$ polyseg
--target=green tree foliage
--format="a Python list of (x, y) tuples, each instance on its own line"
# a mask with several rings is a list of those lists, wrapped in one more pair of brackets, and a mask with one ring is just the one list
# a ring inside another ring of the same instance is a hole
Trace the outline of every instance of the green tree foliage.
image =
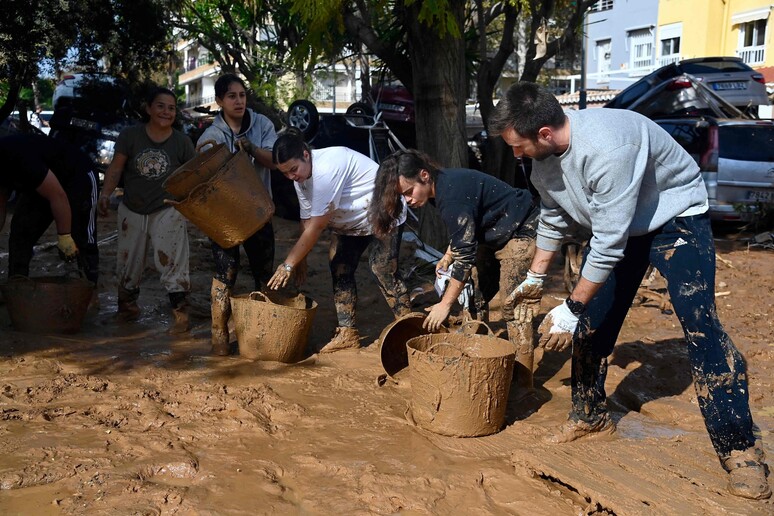
[(291, 51), (298, 45), (300, 18), (291, 12), (289, 2), (280, 0), (178, 0), (173, 23), (179, 31), (178, 36), (196, 42), (208, 50), (214, 61), (218, 62), (223, 72), (240, 73), (245, 77), (260, 98), (273, 104), (287, 100), (293, 94), (286, 91), (284, 96), (277, 84), (277, 78), (290, 71), (303, 73), (303, 65), (309, 65), (309, 59), (298, 59)]
[(167, 65), (170, 50), (166, 7), (168, 3), (163, 0), (3, 0), (0, 21), (0, 80), (7, 84), (7, 93), (0, 111), (0, 119), (6, 118), (15, 104), (22, 86), (29, 86), (38, 75), (39, 66), (48, 63), (57, 70), (63, 67), (73, 70), (104, 70), (136, 82)]

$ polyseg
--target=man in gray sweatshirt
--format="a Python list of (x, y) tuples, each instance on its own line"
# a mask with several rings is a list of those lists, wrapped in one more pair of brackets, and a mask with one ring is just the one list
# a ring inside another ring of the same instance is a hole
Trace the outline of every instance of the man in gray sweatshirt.
[(568, 442), (590, 434), (613, 433), (616, 427), (607, 410), (604, 387), (608, 356), (612, 353), (619, 331), (648, 266), (652, 263), (666, 279), (673, 306), (684, 331), (698, 402), (711, 440), (724, 469), (729, 473), (728, 491), (738, 496), (756, 499), (770, 498), (762, 447), (756, 441), (749, 404), (745, 362), (718, 320), (714, 299), (715, 254), (705, 186), (695, 161), (664, 131), (649, 119), (630, 111), (602, 109), (564, 112), (554, 96), (536, 84), (523, 82), (511, 86), (489, 120), (489, 134), (501, 136), (517, 157), (526, 156), (534, 159), (531, 180), (541, 197), (541, 213), (537, 233), (537, 248), (528, 277), (509, 297), (517, 306), (516, 313), (537, 309), (542, 295), (542, 280), (572, 220), (592, 231), (578, 283), (566, 301), (548, 312), (540, 329), (541, 343), (548, 349), (562, 350), (572, 344), (572, 407), (568, 422), (549, 438), (554, 443)]

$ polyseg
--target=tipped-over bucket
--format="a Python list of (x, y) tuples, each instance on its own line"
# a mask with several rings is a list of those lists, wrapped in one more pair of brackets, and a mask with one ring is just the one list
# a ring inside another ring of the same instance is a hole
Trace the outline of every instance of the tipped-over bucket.
[(18, 276), (9, 279), (8, 283), (1, 286), (13, 327), (20, 331), (35, 333), (76, 333), (80, 330), (94, 290), (94, 284), (84, 278), (60, 276), (29, 278)]
[[(389, 376), (393, 377), (409, 365), (406, 343), (414, 337), (431, 333), (422, 327), (427, 314), (417, 312), (413, 312), (402, 316), (392, 322), (383, 329), (379, 337), (380, 349), (380, 356), (382, 367)], [(441, 327), (438, 332), (447, 332), (445, 328)]]
[(185, 198), (197, 186), (210, 180), (217, 172), (228, 161), (232, 154), (225, 144), (217, 144), (214, 140), (210, 140), (197, 147), (197, 151), (205, 145), (211, 144), (212, 146), (177, 168), (163, 183), (163, 188), (177, 199)]
[(253, 292), (245, 295), (238, 295), (231, 298), (232, 316), (234, 321), (240, 355), (248, 359), (292, 363), (300, 361), (307, 346), (310, 331), (317, 307), (317, 302), (301, 294), (290, 299), (273, 294), (266, 294), (259, 292)]
[(451, 333), (425, 335), (412, 338), (407, 344), (412, 397), (410, 404), (411, 415), (415, 423), (427, 430), (443, 435), (459, 437), (483, 436), (498, 432), (504, 424), (506, 408), (515, 361), (515, 348), (509, 341), (486, 335)]
[(198, 185), (181, 201), (167, 201), (208, 236), (223, 248), (230, 248), (242, 243), (271, 220), (275, 210), (274, 203), (256, 171), (248, 155), (241, 150), (235, 154), (207, 181)]

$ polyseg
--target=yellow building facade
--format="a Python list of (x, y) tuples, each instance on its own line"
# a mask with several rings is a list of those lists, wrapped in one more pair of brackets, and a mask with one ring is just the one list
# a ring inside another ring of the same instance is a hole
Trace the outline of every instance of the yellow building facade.
[[(659, 46), (659, 65), (682, 59), (713, 56), (738, 56), (754, 69), (763, 69), (774, 66), (774, 23), (773, 16), (774, 2), (761, 0), (660, 0), (658, 11), (658, 28), (657, 39)], [(767, 82), (774, 81), (774, 75), (770, 78), (767, 74)]]

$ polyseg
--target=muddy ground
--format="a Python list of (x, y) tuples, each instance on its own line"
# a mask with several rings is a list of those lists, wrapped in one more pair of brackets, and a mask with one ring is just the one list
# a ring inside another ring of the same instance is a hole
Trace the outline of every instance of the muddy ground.
[[(633, 308), (611, 359), (607, 388), (619, 430), (617, 437), (558, 445), (543, 444), (542, 437), (565, 420), (569, 405), (569, 353), (537, 353), (536, 390), (527, 393), (512, 385), (504, 430), (490, 437), (463, 439), (437, 436), (408, 424), (404, 414), (412, 394), (405, 374), (379, 387), (376, 380), (382, 371), (378, 349), (378, 334), (390, 321), (390, 314), (363, 262), (359, 271), (359, 321), (364, 348), (327, 355), (313, 354), (328, 341), (335, 326), (325, 239), (310, 257), (311, 274), (303, 291), (319, 303), (306, 360), (293, 365), (209, 356), (209, 319), (195, 318), (192, 332), (180, 338), (166, 334), (170, 309), (155, 272), (149, 267), (140, 298), (142, 316), (135, 324), (116, 321), (114, 212), (100, 223), (101, 253), (100, 310), (88, 316), (80, 334), (66, 336), (25, 334), (11, 330), (6, 307), (0, 307), (0, 514), (547, 514), (774, 514), (774, 503), (741, 500), (725, 493), (725, 477), (704, 430), (691, 381), (683, 339), (675, 316), (663, 313), (652, 300)], [(719, 316), (748, 361), (752, 410), (769, 456), (774, 456), (774, 285), (771, 278), (774, 251), (748, 247), (744, 237), (728, 232), (720, 242), (717, 282)], [(191, 265), (195, 305), (207, 312), (212, 265), (205, 237), (191, 228)], [(35, 274), (60, 274), (68, 269), (57, 260), (52, 234), (46, 236), (34, 261)], [(297, 236), (297, 223), (275, 218), (279, 261)], [(546, 311), (565, 297), (558, 265), (542, 308)], [(0, 268), (5, 281), (8, 224), (0, 240)], [(249, 292), (247, 274), (240, 275), (237, 292)]]

